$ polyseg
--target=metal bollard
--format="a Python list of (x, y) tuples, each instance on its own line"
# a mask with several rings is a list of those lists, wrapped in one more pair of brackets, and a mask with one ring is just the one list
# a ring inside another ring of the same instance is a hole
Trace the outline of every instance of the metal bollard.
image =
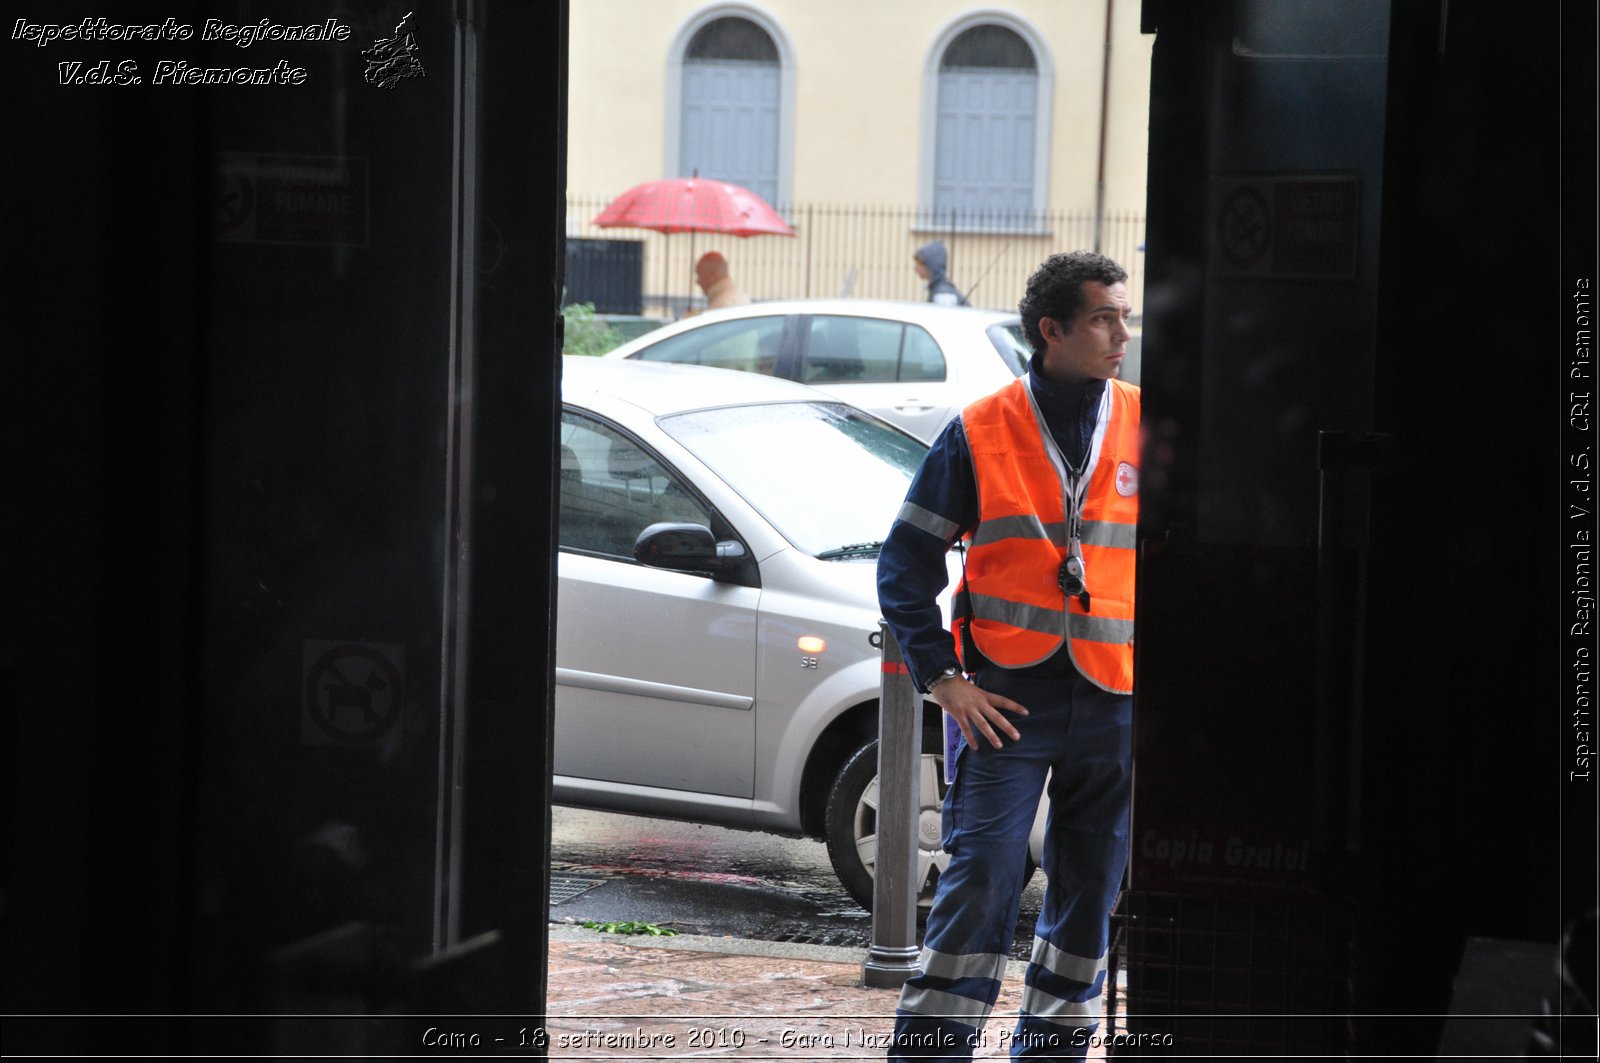
[(882, 658), (878, 760), (877, 850), (873, 902), (873, 942), (862, 968), (862, 985), (877, 988), (897, 988), (918, 971), (919, 950), (916, 932), (918, 785), (921, 751), (921, 699), (915, 691), (898, 646), (886, 624), (880, 620), (879, 636)]

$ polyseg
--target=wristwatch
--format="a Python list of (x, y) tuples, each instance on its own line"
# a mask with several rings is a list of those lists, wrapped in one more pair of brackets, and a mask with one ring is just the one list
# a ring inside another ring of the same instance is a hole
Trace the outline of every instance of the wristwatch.
[(931, 694), (934, 688), (940, 683), (948, 679), (957, 677), (962, 674), (958, 667), (951, 666), (946, 668), (929, 680), (924, 688), (924, 693)]

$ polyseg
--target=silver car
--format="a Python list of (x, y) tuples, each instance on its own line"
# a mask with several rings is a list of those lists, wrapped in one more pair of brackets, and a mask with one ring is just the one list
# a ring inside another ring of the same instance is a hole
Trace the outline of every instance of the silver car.
[(774, 301), (706, 312), (650, 332), (608, 353), (607, 358), (696, 364), (776, 376), (809, 384), (886, 420), (929, 442), (962, 408), (1023, 374), (1031, 354), (1017, 313), (884, 300), (820, 299)]
[[(721, 370), (568, 357), (564, 360), (554, 794), (558, 803), (823, 838), (841, 880), (862, 906), (870, 906), (876, 823), (876, 742), (881, 657), (868, 640), (878, 629), (875, 556), (927, 447), (893, 426), (799, 384)], [(937, 709), (928, 703), (921, 788), (920, 872), (924, 904), (946, 859), (938, 845), (938, 810), (944, 789)]]

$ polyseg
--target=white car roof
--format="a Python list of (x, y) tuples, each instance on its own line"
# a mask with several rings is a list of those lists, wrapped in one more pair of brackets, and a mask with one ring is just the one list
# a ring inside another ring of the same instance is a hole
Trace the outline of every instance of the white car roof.
[(569, 355), (563, 357), (563, 398), (581, 403), (585, 393), (604, 395), (627, 402), (654, 416), (722, 406), (791, 401), (838, 401), (810, 387), (788, 380), (725, 369), (667, 363), (615, 360)]
[(846, 298), (792, 299), (764, 301), (733, 307), (705, 311), (644, 333), (606, 354), (605, 358), (624, 358), (633, 352), (674, 334), (714, 321), (787, 314), (820, 314), (879, 318), (915, 323), (942, 335), (947, 329), (976, 326), (982, 330), (996, 324), (1021, 324), (1018, 312), (974, 307), (950, 306), (924, 302)]
[(986, 318), (998, 321), (1018, 319), (1016, 310), (1002, 310), (968, 306), (952, 306), (921, 301), (850, 298), (814, 298), (810, 299), (785, 299), (754, 302), (740, 306), (705, 311), (704, 314), (731, 317), (775, 313), (816, 313), (887, 317), (912, 321), (954, 319), (962, 317)]

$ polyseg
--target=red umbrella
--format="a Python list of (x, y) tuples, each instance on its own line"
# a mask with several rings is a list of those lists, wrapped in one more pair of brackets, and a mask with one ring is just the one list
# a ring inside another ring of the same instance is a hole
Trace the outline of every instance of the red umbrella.
[(793, 229), (761, 196), (746, 188), (732, 183), (695, 177), (656, 180), (635, 186), (616, 198), (594, 221), (597, 226), (643, 228), (665, 233), (686, 232), (707, 232), (743, 237), (758, 235), (796, 236)]

